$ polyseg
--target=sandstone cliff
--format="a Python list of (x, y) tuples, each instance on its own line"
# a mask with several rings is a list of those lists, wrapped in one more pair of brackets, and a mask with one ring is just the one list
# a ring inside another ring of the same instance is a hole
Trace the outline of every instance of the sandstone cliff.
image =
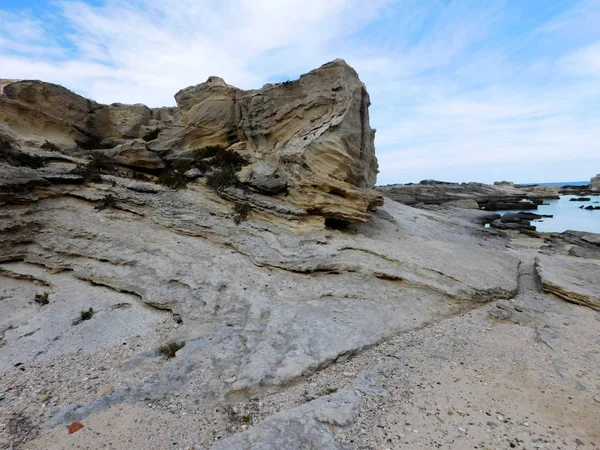
[[(355, 71), (342, 60), (336, 60), (302, 76), (299, 80), (266, 86), (259, 90), (243, 91), (227, 84), (220, 78), (212, 77), (205, 83), (184, 89), (176, 94), (177, 107), (150, 109), (143, 105), (102, 105), (82, 97), (60, 86), (36, 81), (7, 82), (0, 97), (0, 138), (26, 147), (38, 147), (48, 141), (63, 149), (82, 147), (92, 149), (113, 148), (103, 153), (116, 162), (137, 170), (158, 170), (167, 167), (184, 171), (192, 167), (198, 158), (193, 152), (216, 148), (237, 153), (243, 163), (235, 167), (239, 181), (254, 193), (267, 195), (280, 201), (274, 210), (289, 216), (317, 216), (352, 222), (363, 222), (368, 218), (369, 212), (381, 204), (381, 196), (373, 189), (378, 171), (374, 145), (374, 131), (370, 128), (368, 110), (370, 103), (367, 90)], [(229, 196), (240, 197), (234, 191)]]

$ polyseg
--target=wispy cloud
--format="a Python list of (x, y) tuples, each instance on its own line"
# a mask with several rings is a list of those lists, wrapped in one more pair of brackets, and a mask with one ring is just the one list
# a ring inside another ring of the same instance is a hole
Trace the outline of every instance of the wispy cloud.
[(415, 181), (425, 178), (490, 181), (500, 178), (528, 182), (553, 178), (565, 170), (563, 178), (583, 179), (600, 170), (600, 31), (600, 0), (537, 2), (442, 0), (261, 0), (138, 0), (132, 1), (102, 0), (89, 3), (82, 1), (62, 1), (44, 9), (0, 10), (0, 78), (36, 78), (61, 84), (101, 102), (142, 102), (153, 106), (173, 104), (173, 94), (181, 88), (204, 81), (209, 75), (217, 75), (242, 88), (256, 88), (266, 82), (294, 77), (337, 57), (343, 57), (357, 69), (372, 96), (371, 122), (378, 130), (376, 142), (381, 171), (379, 183)]

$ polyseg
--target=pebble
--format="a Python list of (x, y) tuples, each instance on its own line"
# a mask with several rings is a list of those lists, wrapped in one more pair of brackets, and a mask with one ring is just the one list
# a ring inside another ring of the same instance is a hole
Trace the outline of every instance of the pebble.
[(115, 389), (111, 386), (107, 385), (100, 385), (98, 389), (96, 395), (96, 399), (100, 399), (109, 395), (113, 393)]

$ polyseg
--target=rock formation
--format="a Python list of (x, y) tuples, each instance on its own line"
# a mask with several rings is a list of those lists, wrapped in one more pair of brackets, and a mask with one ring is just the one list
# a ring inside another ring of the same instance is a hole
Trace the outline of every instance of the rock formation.
[(374, 132), (369, 125), (369, 94), (354, 70), (341, 60), (336, 60), (300, 77), (295, 81), (265, 86), (260, 90), (243, 91), (227, 84), (220, 78), (212, 77), (205, 83), (184, 89), (176, 94), (177, 108), (150, 109), (142, 105), (101, 105), (71, 92), (61, 86), (35, 81), (7, 82), (0, 97), (0, 137), (23, 146), (40, 146), (47, 140), (64, 149), (78, 144), (94, 148), (117, 147), (103, 152), (117, 163), (141, 170), (155, 170), (169, 167), (189, 169), (196, 159), (192, 151), (214, 148), (236, 152), (247, 162), (243, 167), (236, 167), (238, 179), (255, 192), (281, 200), (275, 210), (282, 212), (287, 203), (287, 215), (318, 216), (350, 222), (364, 222), (372, 210), (381, 204), (381, 196), (373, 189), (378, 171), (374, 145)]
[(559, 199), (558, 187), (537, 185), (531, 186), (519, 185), (509, 182), (498, 182), (491, 185), (480, 183), (453, 183), (430, 180), (424, 180), (417, 184), (400, 184), (376, 187), (386, 197), (408, 205), (440, 205), (464, 208), (475, 208), (473, 202), (477, 202), (477, 207), (490, 211), (512, 209), (534, 209), (546, 199)]
[(591, 179), (590, 184), (590, 190), (593, 192), (600, 192), (600, 174), (597, 175)]

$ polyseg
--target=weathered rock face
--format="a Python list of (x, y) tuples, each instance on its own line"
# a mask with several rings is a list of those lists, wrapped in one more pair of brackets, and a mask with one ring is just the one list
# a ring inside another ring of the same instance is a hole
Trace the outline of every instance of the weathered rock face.
[(596, 192), (600, 192), (600, 174), (597, 175), (591, 179), (590, 183), (590, 187), (591, 191)]
[(60, 86), (36, 81), (7, 82), (0, 97), (0, 135), (23, 146), (40, 146), (46, 139), (61, 146), (73, 147), (75, 141), (92, 137), (98, 142), (120, 144), (116, 149), (104, 152), (120, 164), (143, 170), (155, 170), (170, 166), (191, 166), (194, 162), (192, 150), (214, 147), (231, 150), (243, 156), (249, 163), (236, 174), (240, 181), (254, 193), (276, 196), (279, 201), (276, 209), (297, 217), (309, 215), (352, 222), (364, 222), (369, 216), (369, 212), (382, 204), (381, 196), (374, 189), (378, 168), (374, 146), (374, 133), (369, 124), (369, 96), (357, 73), (342, 60), (335, 60), (291, 82), (263, 86), (260, 90), (243, 91), (227, 84), (220, 78), (212, 77), (205, 83), (184, 89), (176, 94), (177, 108), (161, 108), (152, 110), (143, 105), (102, 105), (82, 97)]
[(341, 60), (336, 60), (301, 77), (296, 81), (266, 86), (259, 90), (243, 91), (228, 85), (220, 78), (212, 77), (205, 83), (177, 92), (176, 97), (179, 114), (172, 126), (163, 131), (152, 145), (154, 149), (190, 150), (212, 146), (232, 149), (248, 158), (252, 162), (239, 173), (240, 180), (263, 192), (275, 194), (285, 191), (286, 201), (314, 213), (351, 222), (365, 221), (369, 211), (381, 203), (381, 198), (372, 188), (375, 184), (378, 168), (374, 146), (374, 133), (369, 124), (368, 108), (370, 104), (368, 93), (354, 70)]
[(152, 127), (158, 127), (171, 121), (174, 108), (165, 108), (151, 109), (143, 105), (125, 105), (121, 104), (103, 105), (74, 93), (61, 86), (40, 81), (7, 81), (4, 84), (0, 98), (0, 130), (13, 138), (22, 146), (32, 145), (37, 146), (48, 140), (62, 147), (74, 147), (77, 140), (84, 139), (88, 136), (94, 136), (106, 140), (122, 140), (142, 137)]

